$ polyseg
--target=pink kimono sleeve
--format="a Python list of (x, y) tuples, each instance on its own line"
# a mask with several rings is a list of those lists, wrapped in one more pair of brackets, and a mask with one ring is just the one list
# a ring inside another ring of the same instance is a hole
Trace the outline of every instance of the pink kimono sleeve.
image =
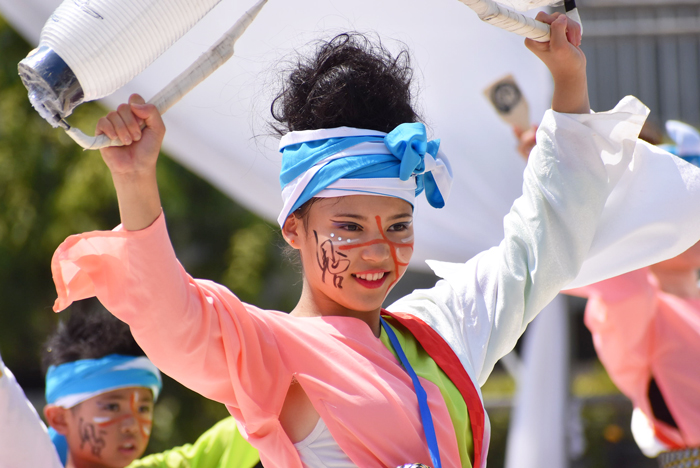
[(278, 383), (291, 380), (291, 375), (284, 365), (278, 345), (269, 325), (277, 312), (262, 311), (242, 302), (224, 287), (213, 282), (194, 279), (187, 274), (177, 260), (168, 236), (163, 214), (152, 225), (141, 231), (125, 231), (120, 227), (110, 232), (92, 232), (69, 237), (57, 250), (52, 261), (52, 269), (58, 296), (53, 310), (61, 311), (73, 302), (94, 295), (117, 317), (130, 325), (133, 335), (149, 357), (161, 370), (186, 386), (211, 399), (224, 403), (250, 434), (269, 431), (268, 424), (278, 424), (277, 417), (286, 395), (286, 386)]
[(591, 285), (564, 292), (570, 294), (588, 297), (584, 320), (585, 324), (592, 334), (595, 347), (599, 357), (611, 378), (621, 391), (634, 401), (644, 397), (650, 376), (651, 337), (650, 329), (656, 310), (656, 298), (653, 286), (648, 282), (648, 269), (641, 269)]

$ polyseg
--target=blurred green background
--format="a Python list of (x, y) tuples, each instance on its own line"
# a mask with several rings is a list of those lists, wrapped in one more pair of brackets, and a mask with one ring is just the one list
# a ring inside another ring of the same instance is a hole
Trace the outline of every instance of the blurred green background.
[[(93, 230), (109, 230), (119, 224), (118, 207), (109, 172), (97, 151), (84, 152), (61, 130), (54, 129), (31, 108), (26, 91), (17, 74), (17, 64), (32, 48), (0, 18), (0, 221), (0, 351), (6, 364), (13, 370), (22, 386), (33, 397), (44, 390), (40, 362), (42, 343), (56, 326), (61, 315), (52, 313), (52, 304), (56, 297), (50, 270), (50, 260), (55, 249), (68, 235)], [(172, 240), (180, 260), (194, 277), (208, 278), (226, 285), (237, 292), (242, 299), (266, 308), (290, 310), (297, 300), (301, 285), (294, 267), (281, 258), (279, 229), (237, 205), (206, 182), (166, 156), (159, 161), (158, 178)], [(159, 451), (194, 439), (203, 431), (228, 414), (222, 405), (205, 399), (166, 378), (163, 395), (157, 407), (154, 435), (148, 451)], [(92, 129), (106, 110), (94, 102), (80, 105), (70, 120), (82, 129)]]
[[(86, 231), (111, 229), (119, 223), (117, 204), (109, 173), (97, 152), (84, 152), (60, 130), (53, 129), (29, 105), (26, 92), (17, 75), (17, 64), (32, 48), (0, 18), (0, 225), (0, 353), (37, 406), (42, 404), (43, 378), (40, 368), (41, 345), (60, 319), (51, 309), (55, 295), (50, 269), (50, 259), (57, 246), (69, 235)], [(276, 227), (242, 208), (204, 181), (164, 155), (159, 162), (159, 184), (172, 240), (180, 261), (193, 276), (214, 280), (231, 288), (244, 300), (264, 308), (292, 310), (301, 289), (299, 273), (281, 255), (282, 240)], [(572, 392), (579, 400), (586, 443), (572, 467), (653, 466), (653, 462), (644, 459), (632, 441), (629, 429), (631, 406), (616, 390), (602, 368), (589, 352), (572, 377)], [(157, 452), (192, 440), (228, 413), (222, 405), (205, 399), (166, 377), (162, 396), (156, 408), (155, 426), (148, 453)], [(515, 384), (502, 370), (497, 370), (483, 389), (492, 420), (493, 435), (488, 466), (499, 467), (503, 464), (509, 414), (509, 404)], [(93, 102), (80, 106), (71, 118), (72, 124), (84, 129), (91, 129), (106, 110)], [(429, 285), (434, 279), (418, 275), (404, 282), (404, 288)]]

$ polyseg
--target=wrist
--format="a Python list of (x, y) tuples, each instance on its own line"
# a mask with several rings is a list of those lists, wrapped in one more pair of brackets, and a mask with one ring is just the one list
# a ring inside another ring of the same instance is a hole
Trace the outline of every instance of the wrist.
[(565, 77), (561, 76), (554, 79), (554, 90), (552, 100), (552, 110), (560, 113), (581, 114), (586, 114), (590, 112), (590, 106), (587, 85), (586, 75), (571, 75)]
[(117, 195), (122, 224), (127, 231), (135, 231), (143, 229), (151, 225), (161, 213), (161, 205), (155, 168), (146, 170), (115, 174), (112, 175)]
[(112, 172), (111, 175), (114, 184), (118, 191), (120, 187), (125, 187), (133, 185), (147, 184), (156, 180), (156, 167), (140, 169), (131, 171), (119, 172)]

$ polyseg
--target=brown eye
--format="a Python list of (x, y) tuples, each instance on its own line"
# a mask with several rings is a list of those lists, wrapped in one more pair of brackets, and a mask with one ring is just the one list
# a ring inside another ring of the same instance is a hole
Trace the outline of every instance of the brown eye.
[(398, 232), (405, 231), (409, 228), (410, 224), (411, 223), (408, 222), (404, 223), (398, 223), (393, 225), (389, 227), (388, 231)]
[(102, 409), (106, 411), (113, 412), (119, 412), (120, 410), (120, 405), (117, 403), (110, 403), (102, 405)]
[(336, 223), (335, 228), (351, 232), (357, 232), (361, 230), (361, 226), (358, 225), (354, 223)]

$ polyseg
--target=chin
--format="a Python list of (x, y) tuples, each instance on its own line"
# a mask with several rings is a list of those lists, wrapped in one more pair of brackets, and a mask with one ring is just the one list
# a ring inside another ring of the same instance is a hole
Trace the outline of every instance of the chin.
[[(347, 298), (337, 298), (337, 303), (348, 310), (360, 313), (371, 313), (381, 308), (386, 294), (380, 298), (368, 298), (365, 300), (359, 300), (355, 294), (354, 297)], [(345, 299), (351, 299), (349, 300), (343, 300)]]

